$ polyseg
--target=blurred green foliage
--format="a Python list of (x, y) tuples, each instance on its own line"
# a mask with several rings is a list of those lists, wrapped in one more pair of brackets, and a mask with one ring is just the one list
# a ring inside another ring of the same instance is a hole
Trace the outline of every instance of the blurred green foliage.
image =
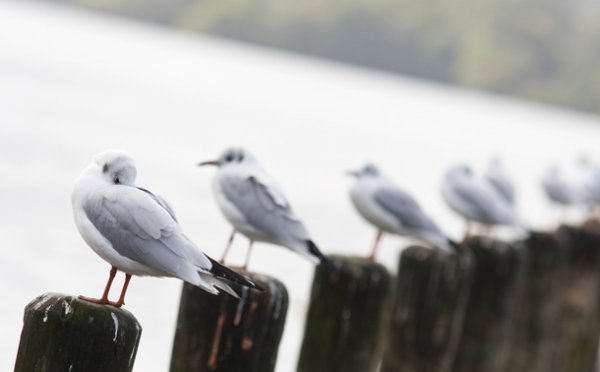
[(389, 71), (510, 95), (514, 95), (600, 113), (600, 1), (596, 0), (318, 0), (100, 0), (48, 0), (72, 3), (165, 24), (319, 56)]

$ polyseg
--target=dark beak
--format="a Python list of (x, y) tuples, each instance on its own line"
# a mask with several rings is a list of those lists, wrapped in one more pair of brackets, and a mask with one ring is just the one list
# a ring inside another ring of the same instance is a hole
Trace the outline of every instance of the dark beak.
[(219, 162), (214, 160), (209, 160), (211, 161), (205, 161), (198, 163), (198, 166), (206, 166), (210, 165), (217, 166), (219, 165)]
[(347, 171), (344, 173), (348, 176), (354, 177), (354, 178), (358, 177), (359, 173), (355, 171)]

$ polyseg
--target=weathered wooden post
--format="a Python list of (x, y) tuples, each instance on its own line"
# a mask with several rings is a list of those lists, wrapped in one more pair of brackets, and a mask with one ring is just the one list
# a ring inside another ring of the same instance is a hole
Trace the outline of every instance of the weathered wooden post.
[(380, 334), (391, 284), (390, 276), (384, 266), (362, 258), (333, 255), (329, 257), (329, 265), (319, 265), (316, 270), (311, 293), (310, 305), (307, 316), (305, 332), (297, 372), (374, 372), (379, 364), (381, 340)]
[(273, 278), (249, 272), (240, 272), (262, 287), (263, 291), (253, 290), (243, 287), (238, 289), (240, 300), (225, 293), (216, 296), (208, 293), (201, 289), (187, 284), (183, 286), (170, 367), (170, 372), (193, 372), (208, 371), (231, 372), (272, 372), (275, 367), (279, 343), (283, 332), (287, 312), (288, 302), (287, 290), (281, 282)]
[(561, 293), (561, 311), (559, 320), (554, 327), (556, 331), (552, 362), (551, 371), (588, 372), (593, 370), (597, 358), (600, 322), (600, 234), (589, 230), (567, 226), (563, 226), (559, 229), (558, 236), (566, 251), (565, 270), (562, 280)]
[(446, 253), (416, 246), (405, 249), (400, 256), (399, 271), (395, 291), (395, 297), (389, 322), (386, 328), (387, 340), (383, 357), (381, 372), (445, 372), (450, 370), (455, 354), (462, 327), (465, 308), (471, 285), (471, 270), (472, 260), (469, 252), (455, 253)]
[(76, 297), (58, 294), (45, 294), (33, 300), (25, 307), (24, 323), (14, 372), (54, 372), (58, 371), (115, 372), (125, 372), (132, 371), (141, 334), (141, 327), (133, 315), (125, 310), (103, 305), (99, 305), (80, 300)]
[(554, 234), (534, 232), (525, 240), (521, 243), (525, 256), (523, 263), (523, 274), (515, 307), (516, 311), (509, 343), (510, 347), (507, 361), (504, 368), (504, 372), (548, 372), (552, 363), (553, 342), (556, 324), (560, 313), (560, 286), (562, 274), (561, 266), (564, 258), (564, 251)]
[(523, 261), (523, 250), (513, 245), (504, 243), (490, 238), (474, 237), (466, 243), (474, 257), (473, 283), (467, 304), (462, 333), (453, 366), (452, 371), (457, 372), (503, 372), (508, 356), (511, 324), (516, 310), (515, 305), (518, 293), (517, 288), (522, 271)]

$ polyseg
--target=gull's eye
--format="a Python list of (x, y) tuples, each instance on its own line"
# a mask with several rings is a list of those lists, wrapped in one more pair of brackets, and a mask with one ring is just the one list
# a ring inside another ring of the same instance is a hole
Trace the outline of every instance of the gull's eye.
[(106, 163), (104, 164), (102, 169), (103, 173), (107, 173), (109, 168), (108, 164)]
[(120, 184), (120, 180), (118, 176), (116, 176), (113, 178), (113, 182), (116, 184)]
[(230, 162), (233, 161), (233, 156), (230, 152), (230, 154), (227, 154), (225, 158), (226, 162)]

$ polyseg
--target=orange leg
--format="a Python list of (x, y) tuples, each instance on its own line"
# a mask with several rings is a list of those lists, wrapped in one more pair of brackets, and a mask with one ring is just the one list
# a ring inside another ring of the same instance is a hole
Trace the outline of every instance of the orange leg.
[(369, 256), (367, 256), (367, 259), (371, 261), (375, 261), (376, 256), (378, 249), (380, 241), (383, 235), (383, 230), (379, 229), (377, 229), (377, 231), (373, 246), (371, 252)]
[(249, 244), (245, 261), (244, 265), (241, 269), (246, 270), (249, 264), (251, 254), (253, 245), (253, 240), (249, 240)]
[(219, 263), (224, 264), (227, 255), (233, 242), (236, 231), (234, 228), (230, 236), (227, 244), (223, 254), (219, 262)]
[(79, 296), (79, 299), (90, 302), (98, 304), (109, 304), (110, 302), (108, 298), (109, 292), (117, 271), (116, 267), (112, 266), (110, 272), (109, 277), (102, 296), (100, 299), (96, 299), (83, 296)]
[(125, 296), (129, 283), (131, 279), (131, 274), (125, 274), (125, 279), (119, 299), (116, 303), (111, 302), (110, 304), (116, 307), (120, 307), (124, 305)]

